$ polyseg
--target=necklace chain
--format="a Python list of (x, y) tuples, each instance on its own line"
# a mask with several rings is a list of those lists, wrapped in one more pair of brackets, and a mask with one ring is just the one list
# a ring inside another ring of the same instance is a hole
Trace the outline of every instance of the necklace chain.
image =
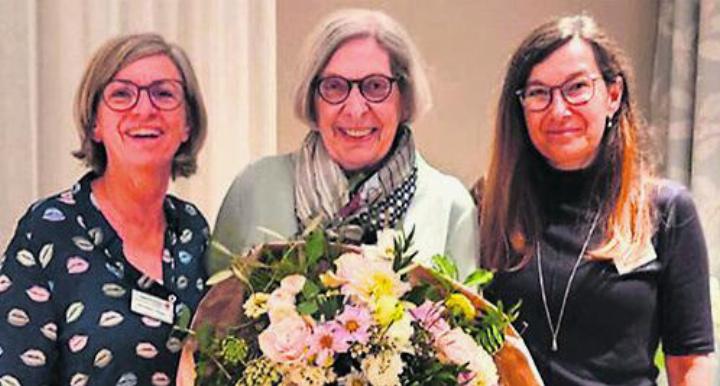
[(550, 314), (543, 276), (541, 246), (540, 240), (536, 240), (537, 261), (539, 282), (544, 309), (548, 324), (552, 337), (552, 344), (551, 348), (554, 352), (558, 350), (557, 338), (560, 330), (568, 298), (573, 280), (591, 239), (599, 219), (600, 211), (598, 211), (594, 218), (583, 245), (573, 267), (566, 285), (557, 321), (557, 326), (554, 327)]

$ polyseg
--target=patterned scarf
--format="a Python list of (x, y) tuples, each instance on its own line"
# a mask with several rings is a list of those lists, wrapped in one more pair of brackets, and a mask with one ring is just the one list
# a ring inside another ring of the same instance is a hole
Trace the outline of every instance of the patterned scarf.
[(334, 230), (350, 241), (372, 242), (377, 230), (387, 227), (394, 227), (404, 215), (415, 192), (417, 176), (414, 143), (410, 129), (402, 125), (398, 129), (398, 138), (390, 156), (385, 160), (380, 168), (353, 186), (337, 163), (332, 160), (323, 143), (319, 133), (314, 130), (308, 134), (301, 148), (296, 154), (295, 177), (295, 210), (301, 232), (310, 225), (314, 219), (320, 216), (324, 227)]

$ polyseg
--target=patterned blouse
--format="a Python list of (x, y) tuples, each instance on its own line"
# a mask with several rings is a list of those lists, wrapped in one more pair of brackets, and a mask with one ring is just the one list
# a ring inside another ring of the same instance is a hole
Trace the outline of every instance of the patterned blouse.
[(34, 204), (21, 220), (5, 254), (0, 260), (0, 385), (64, 385), (81, 386), (86, 385), (121, 386), (174, 384), (181, 345), (181, 333), (169, 323), (131, 311), (131, 300), (142, 293), (159, 298), (176, 325), (186, 323), (205, 291), (206, 273), (201, 259), (207, 246), (209, 230), (205, 219), (193, 205), (167, 195), (164, 205), (167, 226), (162, 259), (163, 282), (159, 283), (142, 274), (126, 260), (122, 252), (122, 241), (96, 206), (90, 185), (96, 174), (88, 173), (73, 188)]

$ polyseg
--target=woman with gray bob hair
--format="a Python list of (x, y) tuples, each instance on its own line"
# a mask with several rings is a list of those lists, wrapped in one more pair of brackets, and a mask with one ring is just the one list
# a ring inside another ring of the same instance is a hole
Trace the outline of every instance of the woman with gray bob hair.
[(295, 111), (297, 116), (312, 127), (316, 122), (313, 83), (337, 49), (348, 40), (360, 37), (373, 37), (388, 53), (390, 60), (390, 69), (400, 80), (398, 84), (402, 98), (402, 122), (411, 122), (431, 108), (432, 100), (428, 80), (423, 69), (420, 55), (406, 31), (393, 19), (381, 12), (356, 9), (350, 9), (333, 14), (337, 17), (328, 17), (314, 32), (307, 41), (313, 44), (305, 48), (305, 61), (301, 72), (302, 77), (295, 94)]
[[(430, 94), (420, 55), (405, 29), (387, 14), (376, 10), (346, 9), (329, 14), (309, 36), (303, 57), (304, 62), (294, 101), (296, 115), (308, 125), (310, 130), (300, 148), (294, 153), (264, 158), (248, 166), (234, 181), (219, 212), (214, 238), (236, 252), (247, 251), (252, 245), (267, 241), (257, 227), (267, 228), (288, 236), (299, 234), (320, 217), (323, 226), (346, 242), (375, 243), (378, 230), (403, 227), (406, 232), (415, 227), (415, 247), (419, 253), (416, 260), (426, 263), (436, 253), (448, 253), (458, 262), (461, 273), (468, 273), (474, 269), (477, 252), (475, 208), (467, 191), (457, 179), (443, 174), (426, 163), (415, 149), (412, 131), (408, 125), (430, 107)], [(227, 264), (221, 256), (211, 256), (211, 272)]]

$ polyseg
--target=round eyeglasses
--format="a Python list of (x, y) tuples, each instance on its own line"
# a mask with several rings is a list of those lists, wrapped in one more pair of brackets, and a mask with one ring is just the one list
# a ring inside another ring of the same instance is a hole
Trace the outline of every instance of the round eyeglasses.
[(114, 80), (108, 83), (104, 88), (102, 96), (105, 103), (110, 109), (120, 112), (129, 110), (136, 106), (139, 100), (142, 91), (146, 90), (152, 105), (159, 110), (173, 110), (180, 106), (184, 100), (184, 88), (181, 81), (170, 79), (160, 79), (153, 82), (145, 86), (140, 86), (129, 80)]
[(549, 86), (538, 84), (534, 84), (518, 90), (514, 93), (519, 97), (521, 103), (526, 110), (534, 112), (543, 111), (549, 107), (553, 100), (554, 90), (558, 89), (564, 100), (571, 105), (581, 105), (590, 101), (593, 97), (595, 93), (595, 82), (602, 77), (598, 76), (581, 76), (569, 80), (558, 86)]
[(398, 79), (379, 74), (372, 74), (360, 79), (350, 80), (340, 76), (331, 76), (320, 78), (316, 81), (316, 88), (321, 98), (330, 104), (339, 104), (344, 102), (348, 97), (352, 89), (353, 85), (357, 85), (362, 96), (368, 101), (374, 103), (379, 103), (388, 98), (392, 91), (392, 85)]

